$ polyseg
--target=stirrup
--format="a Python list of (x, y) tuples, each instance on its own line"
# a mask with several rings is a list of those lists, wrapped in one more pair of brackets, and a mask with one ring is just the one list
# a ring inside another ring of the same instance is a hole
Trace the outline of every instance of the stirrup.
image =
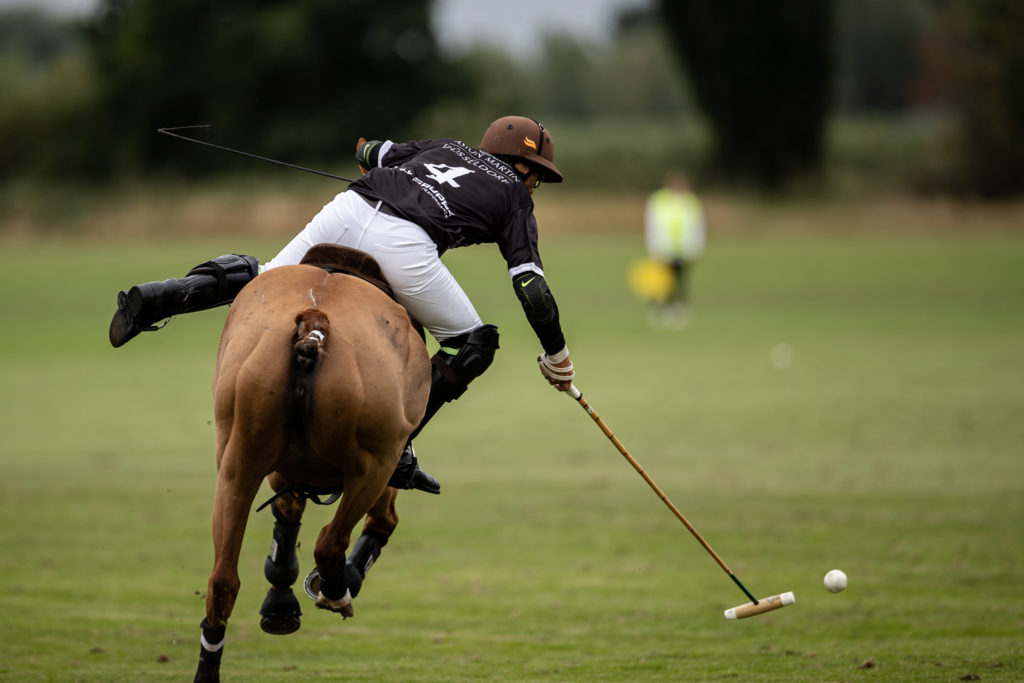
[(388, 483), (389, 486), (399, 489), (407, 490), (412, 489), (419, 490), (434, 494), (440, 494), (441, 485), (435, 478), (419, 468), (411, 440), (404, 449), (394, 473)]

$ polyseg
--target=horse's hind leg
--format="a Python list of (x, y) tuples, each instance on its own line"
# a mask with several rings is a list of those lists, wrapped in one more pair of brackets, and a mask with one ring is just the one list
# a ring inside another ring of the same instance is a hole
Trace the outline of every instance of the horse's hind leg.
[(398, 518), (395, 502), (397, 497), (397, 490), (389, 486), (370, 510), (360, 536), (354, 544), (346, 562), (346, 570), (348, 575), (349, 589), (353, 598), (357, 596), (367, 573), (379, 557), (382, 549), (397, 526)]
[[(306, 501), (302, 497), (289, 493), (283, 493), (271, 506), (275, 521), (273, 529), (273, 540), (270, 552), (265, 560), (264, 573), (271, 586), (260, 609), (262, 631), (270, 634), (285, 635), (299, 630), (301, 613), (300, 605), (291, 588), (299, 575), (299, 564), (296, 552), (297, 538)], [(287, 482), (275, 472), (267, 478), (275, 493), (280, 493), (287, 488)]]
[(321, 530), (314, 552), (318, 571), (320, 575), (319, 594), (316, 603), (318, 607), (341, 613), (343, 618), (353, 616), (351, 588), (345, 562), (345, 553), (350, 543), (352, 530), (360, 520), (374, 505), (386, 489), (386, 483), (394, 468), (394, 458), (376, 458), (365, 451), (361, 456), (368, 465), (365, 475), (346, 482), (346, 488), (332, 521)]

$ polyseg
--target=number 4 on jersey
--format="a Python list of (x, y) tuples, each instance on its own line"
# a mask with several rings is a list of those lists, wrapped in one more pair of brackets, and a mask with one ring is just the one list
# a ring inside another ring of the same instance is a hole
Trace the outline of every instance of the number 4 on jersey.
[(449, 184), (457, 188), (461, 186), (454, 180), (464, 175), (475, 172), (471, 169), (463, 167), (454, 167), (443, 164), (434, 164), (428, 163), (423, 165), (431, 172), (426, 176), (439, 184)]

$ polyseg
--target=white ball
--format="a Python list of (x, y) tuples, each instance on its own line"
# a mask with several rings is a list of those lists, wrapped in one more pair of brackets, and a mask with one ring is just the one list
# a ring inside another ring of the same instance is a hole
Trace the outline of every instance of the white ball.
[(824, 585), (831, 593), (837, 593), (843, 591), (847, 586), (847, 576), (842, 570), (836, 569), (828, 571), (824, 578)]

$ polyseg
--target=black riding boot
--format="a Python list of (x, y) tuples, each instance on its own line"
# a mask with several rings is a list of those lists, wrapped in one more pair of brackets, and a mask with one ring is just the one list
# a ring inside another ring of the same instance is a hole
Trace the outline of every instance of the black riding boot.
[(432, 369), (432, 382), (425, 413), (420, 423), (414, 431), (404, 449), (388, 485), (400, 489), (414, 489), (436, 494), (440, 494), (440, 483), (430, 474), (419, 468), (412, 441), (421, 431), (433, 416), (448, 400), (450, 393), (440, 370), (435, 365)]
[(155, 324), (177, 314), (199, 311), (230, 303), (246, 284), (259, 274), (259, 265), (256, 257), (232, 254), (222, 256), (195, 267), (184, 278), (145, 283), (120, 292), (117, 299), (118, 308), (111, 321), (109, 332), (110, 343), (116, 348), (121, 346), (142, 332), (160, 329)]
[(398, 489), (414, 489), (436, 494), (440, 494), (440, 483), (430, 474), (419, 468), (412, 441), (420, 432), (429, 420), (446, 401), (448, 393), (439, 370), (435, 366), (432, 370), (432, 381), (426, 410), (421, 422), (414, 431), (404, 449), (388, 485)]
[(425, 412), (421, 422), (413, 432), (388, 485), (401, 489), (416, 489), (436, 494), (440, 494), (440, 484), (435, 478), (419, 468), (412, 441), (444, 404), (460, 397), (467, 389), (470, 382), (484, 372), (491, 363), (498, 346), (498, 329), (492, 325), (484, 325), (463, 335), (444, 341), (445, 345), (459, 350), (454, 354), (439, 350), (432, 359), (431, 387)]

